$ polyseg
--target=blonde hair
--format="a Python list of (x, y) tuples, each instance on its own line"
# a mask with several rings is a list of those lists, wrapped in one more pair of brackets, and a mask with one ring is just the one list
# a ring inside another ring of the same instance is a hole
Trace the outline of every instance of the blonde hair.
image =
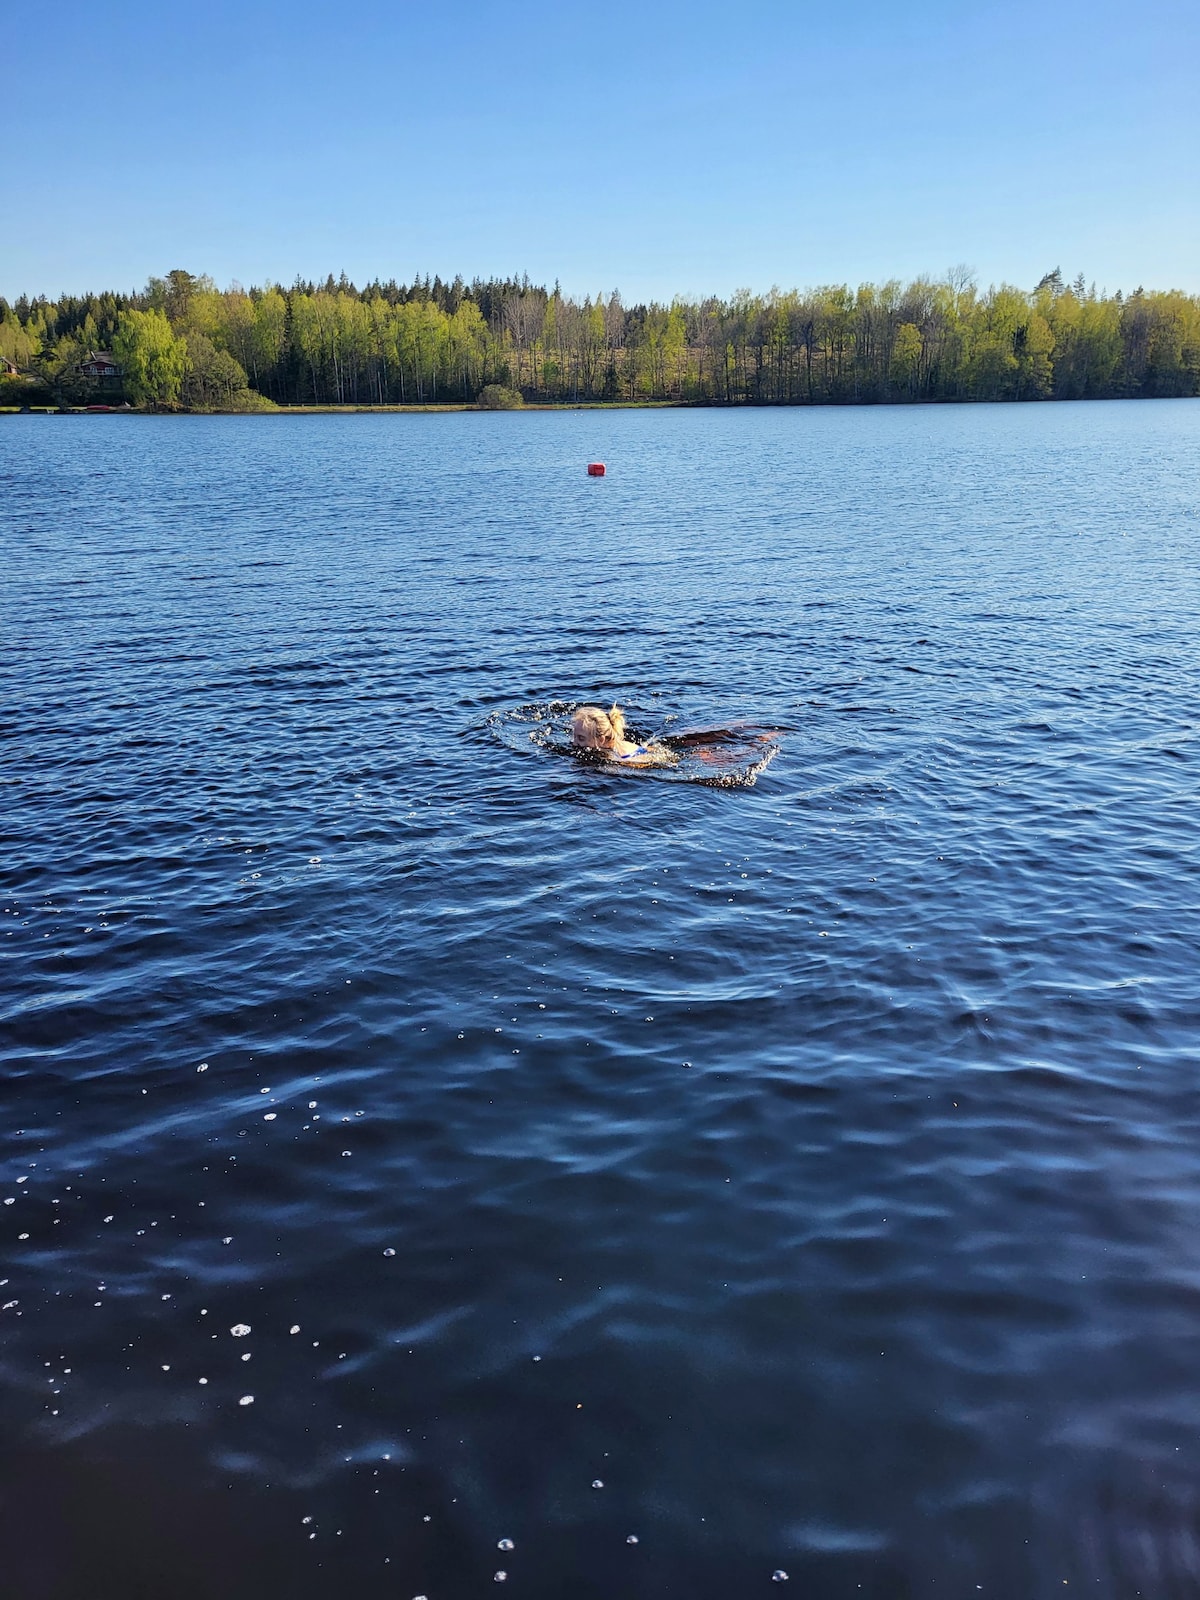
[(596, 706), (581, 706), (575, 712), (572, 723), (572, 737), (574, 745), (585, 748), (608, 749), (623, 741), (625, 736), (625, 723), (623, 714), (615, 704), (608, 713)]

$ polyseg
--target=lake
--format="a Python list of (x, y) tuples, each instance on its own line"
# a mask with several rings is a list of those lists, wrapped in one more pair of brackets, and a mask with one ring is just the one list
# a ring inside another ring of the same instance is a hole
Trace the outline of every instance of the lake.
[[(3, 540), (0, 1234), (0, 1549), (20, 1600), (463, 1598), (504, 1590), (539, 1600), (1013, 1596), (1194, 1596), (1200, 1588), (1200, 833), (1198, 829), (1200, 401), (997, 407), (220, 418), (8, 417), (0, 424), (0, 536)], [(747, 719), (783, 731), (774, 761), (731, 787), (581, 764), (529, 737), (556, 706), (618, 700), (638, 735)]]

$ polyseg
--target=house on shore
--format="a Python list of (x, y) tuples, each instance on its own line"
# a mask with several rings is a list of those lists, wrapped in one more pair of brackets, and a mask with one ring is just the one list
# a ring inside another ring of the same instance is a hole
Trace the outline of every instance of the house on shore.
[(119, 383), (121, 375), (120, 369), (113, 360), (111, 353), (102, 351), (89, 351), (79, 366), (80, 375), (89, 380), (102, 384), (115, 385)]
[(19, 376), (19, 371), (15, 363), (5, 357), (0, 356), (0, 377), (15, 377)]

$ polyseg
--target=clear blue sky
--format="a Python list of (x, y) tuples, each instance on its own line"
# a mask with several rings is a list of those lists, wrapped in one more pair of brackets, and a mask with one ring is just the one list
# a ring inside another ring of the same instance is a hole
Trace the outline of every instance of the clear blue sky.
[(1200, 288), (1200, 11), (1195, 0), (954, 0), (791, 0), (559, 4), (461, 0), (456, 4), (243, 0), (174, 8), (138, 0), (62, 0), (47, 11), (22, 0), (7, 15), (2, 83), (6, 149), (0, 191), (0, 295), (132, 287), (175, 266), (246, 284), (297, 277), (529, 274), (577, 293), (619, 287), (627, 299), (905, 277), (966, 262), (982, 281), (1030, 285), (1054, 265), (1108, 287)]

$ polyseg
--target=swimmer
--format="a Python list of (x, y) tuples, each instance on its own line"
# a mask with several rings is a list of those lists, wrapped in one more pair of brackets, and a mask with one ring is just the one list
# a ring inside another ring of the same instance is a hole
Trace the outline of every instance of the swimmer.
[(614, 704), (609, 712), (595, 706), (582, 706), (575, 712), (572, 723), (572, 740), (575, 748), (593, 750), (611, 759), (639, 766), (672, 764), (679, 759), (664, 746), (653, 741), (642, 746), (625, 738), (625, 720), (622, 712)]

